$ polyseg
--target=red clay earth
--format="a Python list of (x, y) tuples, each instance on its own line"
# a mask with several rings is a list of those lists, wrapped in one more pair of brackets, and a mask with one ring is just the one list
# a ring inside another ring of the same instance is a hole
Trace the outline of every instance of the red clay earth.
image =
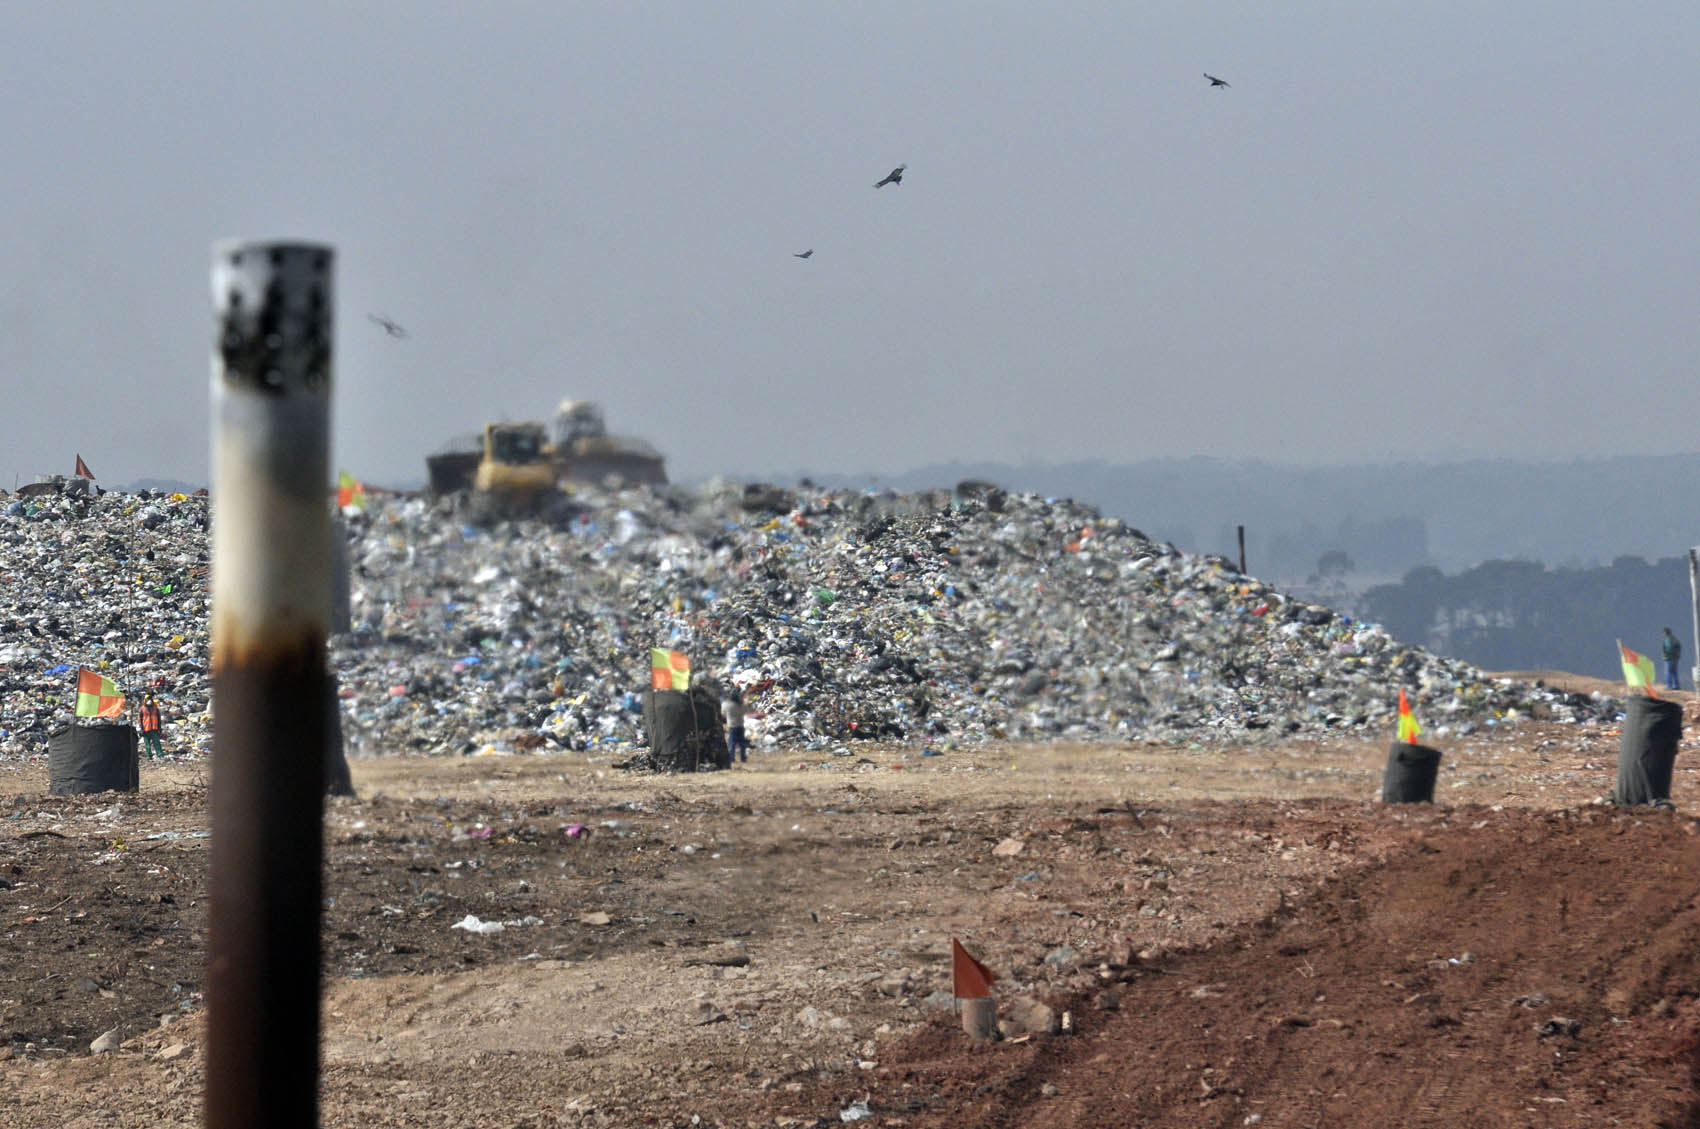
[[(833, 1089), (846, 1103), (867, 1092), (871, 1110), (899, 1115), (910, 1127), (953, 1126), (1483, 1126), (1570, 1125), (1687, 1126), (1699, 1123), (1694, 1087), (1699, 1045), (1700, 840), (1694, 819), (1595, 812), (1541, 813), (1464, 810), (1403, 816), (1409, 837), (1381, 863), (1341, 876), (1212, 949), (1100, 970), (1107, 987), (1053, 1000), (1073, 1021), (1077, 1034), (973, 1048), (945, 1021), (906, 1042), (865, 1085)], [(1337, 834), (1351, 837), (1369, 820), (1399, 815), (1342, 811)]]

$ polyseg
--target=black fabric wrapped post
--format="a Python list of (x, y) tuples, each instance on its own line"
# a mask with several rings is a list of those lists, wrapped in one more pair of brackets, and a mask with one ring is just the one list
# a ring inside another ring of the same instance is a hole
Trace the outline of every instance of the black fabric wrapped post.
[(327, 795), (354, 797), (355, 793), (345, 753), (337, 675), (333, 673), (326, 677), (326, 715), (327, 731), (325, 749), (325, 787)]
[(66, 726), (50, 733), (48, 740), (50, 792), (55, 795), (87, 794), (108, 791), (136, 792), (139, 788), (138, 739), (135, 729), (129, 724), (103, 726)]
[(1682, 732), (1682, 709), (1677, 702), (1642, 696), (1628, 698), (1620, 744), (1617, 783), (1611, 797), (1614, 803), (1625, 806), (1669, 802), (1674, 761)]
[(647, 690), (643, 698), (643, 718), (649, 742), (647, 759), (649, 767), (656, 771), (673, 772), (692, 772), (707, 768), (728, 768), (730, 764), (723, 717), (716, 694), (705, 686), (693, 685), (689, 691)]
[(1384, 803), (1432, 803), (1441, 754), (1438, 749), (1406, 742), (1395, 742), (1391, 745), (1384, 776), (1382, 798)]

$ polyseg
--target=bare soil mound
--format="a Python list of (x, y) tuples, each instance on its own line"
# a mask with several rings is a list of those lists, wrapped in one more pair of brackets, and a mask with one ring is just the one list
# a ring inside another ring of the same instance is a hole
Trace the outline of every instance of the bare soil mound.
[(1078, 1034), (976, 1048), (945, 1019), (907, 1042), (858, 1095), (911, 1126), (1532, 1125), (1591, 1124), (1666, 1126), (1695, 1124), (1696, 1045), (1700, 865), (1694, 820), (1592, 812), (1506, 813), (1458, 811), (1449, 818), (1408, 818), (1409, 838), (1380, 865), (1344, 875), (1213, 949), (1102, 972), (1105, 987), (1052, 1001)]

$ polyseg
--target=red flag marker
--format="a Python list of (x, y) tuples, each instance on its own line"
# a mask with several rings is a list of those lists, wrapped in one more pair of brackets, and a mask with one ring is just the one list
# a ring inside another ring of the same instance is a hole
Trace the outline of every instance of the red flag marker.
[(972, 999), (985, 998), (991, 995), (991, 985), (998, 977), (982, 963), (968, 953), (956, 939), (952, 937), (952, 962), (953, 994), (956, 999)]

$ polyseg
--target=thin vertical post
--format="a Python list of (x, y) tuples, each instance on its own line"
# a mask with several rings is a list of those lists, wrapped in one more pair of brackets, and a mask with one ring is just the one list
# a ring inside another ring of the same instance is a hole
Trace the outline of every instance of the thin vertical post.
[(1694, 633), (1690, 638), (1695, 664), (1691, 667), (1690, 685), (1700, 694), (1700, 548), (1691, 547), (1688, 553), (1689, 563), (1689, 576), (1691, 584), (1691, 599)]
[(1242, 524), (1237, 526), (1239, 565), (1239, 571), (1242, 576), (1247, 574), (1245, 539), (1245, 526)]
[(211, 385), (213, 492), (212, 656), (214, 731), (207, 985), (208, 1021), (206, 1129), (304, 1129), (318, 1124), (320, 930), (327, 620), (330, 604), (329, 440), (333, 251), (321, 245), (232, 241), (213, 248), (212, 281), (216, 326)]

